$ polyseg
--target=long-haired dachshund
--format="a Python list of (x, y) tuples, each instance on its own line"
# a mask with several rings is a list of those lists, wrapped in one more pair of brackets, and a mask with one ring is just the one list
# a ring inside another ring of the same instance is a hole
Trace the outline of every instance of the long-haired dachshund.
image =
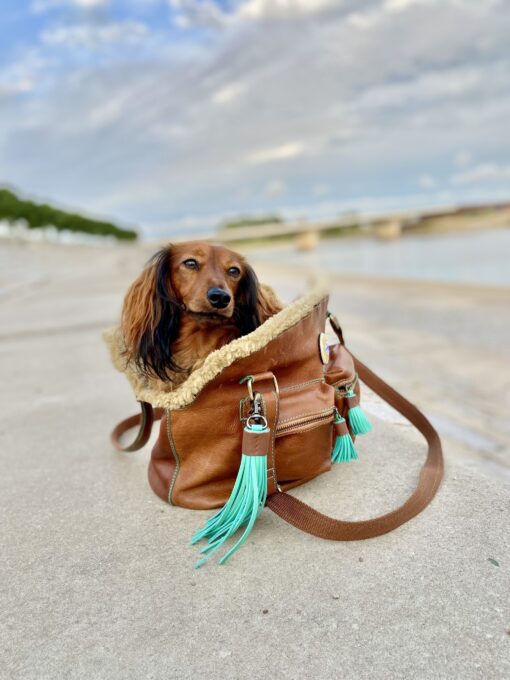
[(176, 384), (183, 382), (194, 369), (201, 365), (211, 352), (238, 337), (254, 330), (269, 317), (282, 309), (278, 303), (259, 283), (253, 270), (241, 255), (226, 248), (198, 241), (193, 241), (165, 247), (153, 256), (144, 270), (131, 286), (125, 297), (121, 324), (128, 358), (147, 376)]

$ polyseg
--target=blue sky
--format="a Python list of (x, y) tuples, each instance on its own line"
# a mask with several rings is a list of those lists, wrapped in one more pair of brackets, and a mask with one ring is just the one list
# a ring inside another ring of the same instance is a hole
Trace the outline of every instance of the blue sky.
[(0, 20), (0, 182), (30, 195), (139, 227), (147, 237), (208, 231), (226, 217), (277, 212), (287, 217), (332, 217), (348, 210), (368, 211), (510, 199), (510, 2), (506, 0), (126, 0), (4, 0)]

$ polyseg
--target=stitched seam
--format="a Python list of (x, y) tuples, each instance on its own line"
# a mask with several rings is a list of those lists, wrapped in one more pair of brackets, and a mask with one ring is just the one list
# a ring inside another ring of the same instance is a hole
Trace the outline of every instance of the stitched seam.
[(306, 417), (318, 417), (334, 410), (334, 407), (329, 407), (318, 412), (311, 412), (305, 413), (295, 416), (290, 417), (279, 421), (278, 424), (279, 425), (286, 423)]
[(176, 463), (176, 467), (170, 483), (168, 496), (168, 500), (169, 504), (174, 505), (172, 499), (172, 494), (178, 473), (180, 469), (180, 460), (174, 444), (173, 438), (171, 434), (170, 423), (170, 411), (168, 408), (166, 412), (167, 428), (167, 434), (171, 449)]
[(315, 429), (324, 425), (331, 425), (332, 421), (329, 420), (325, 421), (324, 420), (318, 423), (314, 423), (292, 431), (277, 433), (276, 438), (294, 434), (298, 434), (310, 431)]
[(325, 380), (323, 376), (319, 378), (312, 379), (308, 381), (294, 385), (289, 386), (282, 388), (280, 388), (280, 393), (285, 392), (293, 391), (306, 386), (320, 382), (325, 382)]
[[(269, 473), (271, 470), (271, 476), (274, 480), (276, 486), (277, 482), (275, 462), (275, 456), (274, 449), (276, 434), (276, 424), (278, 420), (278, 396), (274, 392), (276, 398), (275, 417), (275, 421), (274, 428), (272, 428), (271, 441), (271, 449), (270, 453), (271, 463), (271, 468), (267, 468)], [(263, 414), (267, 419), (267, 410), (265, 398), (263, 393), (261, 393), (262, 409)]]
[(272, 434), (271, 442), (272, 456), (272, 464), (274, 472), (273, 477), (278, 490), (278, 480), (276, 467), (275, 450), (276, 430), (279, 417), (279, 398), (278, 394), (274, 393), (275, 397), (275, 421), (274, 430)]

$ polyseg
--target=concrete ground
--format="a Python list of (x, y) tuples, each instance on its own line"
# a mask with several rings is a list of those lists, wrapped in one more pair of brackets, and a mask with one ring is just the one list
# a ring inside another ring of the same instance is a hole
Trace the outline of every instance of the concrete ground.
[[(168, 506), (154, 496), (145, 479), (150, 446), (134, 455), (113, 452), (107, 436), (114, 422), (137, 409), (125, 378), (112, 369), (99, 332), (117, 319), (122, 294), (148, 253), (136, 248), (75, 248), (0, 244), (0, 361), (3, 382), (0, 398), (1, 617), (1, 678), (17, 680), (240, 678), (383, 679), (510, 679), (510, 653), (507, 419), (503, 400), (508, 396), (508, 312), (506, 292), (334, 281), (332, 305), (344, 323), (351, 348), (427, 411), (444, 434), (447, 476), (436, 498), (425, 512), (391, 534), (363, 542), (333, 543), (300, 533), (266, 509), (247, 543), (225, 567), (214, 561), (195, 571), (196, 550), (188, 540), (208, 515)], [(365, 403), (375, 423), (374, 432), (359, 440), (360, 462), (340, 467), (293, 493), (338, 518), (366, 518), (396, 507), (412, 490), (425, 452), (421, 437), (370, 394)], [(259, 271), (264, 279), (274, 283), (285, 298), (304, 285), (291, 271)]]

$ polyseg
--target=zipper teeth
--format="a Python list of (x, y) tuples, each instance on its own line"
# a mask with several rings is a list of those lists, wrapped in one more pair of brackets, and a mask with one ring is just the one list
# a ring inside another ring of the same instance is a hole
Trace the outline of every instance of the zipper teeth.
[(171, 431), (170, 420), (170, 410), (166, 410), (166, 426), (167, 434), (173, 456), (175, 460), (176, 464), (175, 470), (170, 483), (168, 495), (168, 503), (173, 506), (172, 495), (173, 491), (178, 474), (180, 470), (180, 459), (175, 447), (175, 445)]
[(346, 380), (340, 381), (337, 383), (333, 383), (334, 389), (340, 392), (344, 391), (346, 392), (354, 388), (358, 380), (357, 373), (354, 377)]
[(330, 407), (327, 411), (296, 419), (284, 425), (277, 426), (276, 431), (276, 435), (282, 434), (292, 430), (301, 428), (311, 424), (318, 423), (332, 419), (334, 414), (334, 407)]

